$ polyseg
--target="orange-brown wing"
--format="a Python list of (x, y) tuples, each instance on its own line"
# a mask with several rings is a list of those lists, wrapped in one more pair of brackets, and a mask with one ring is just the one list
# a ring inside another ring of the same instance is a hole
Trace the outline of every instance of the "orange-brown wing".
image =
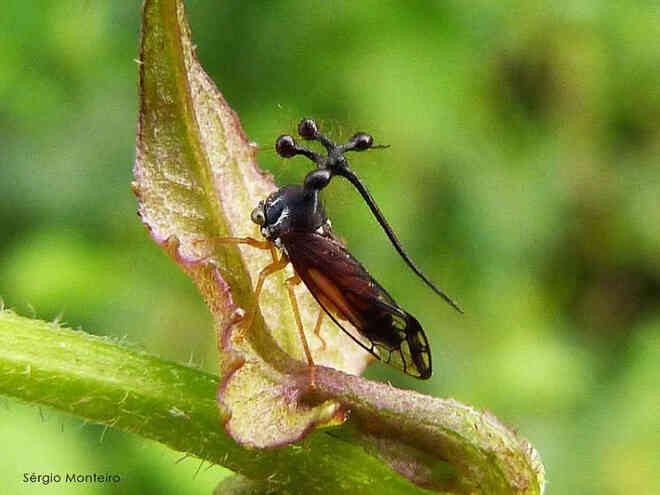
[[(358, 261), (333, 237), (314, 233), (292, 232), (282, 239), (283, 243), (293, 267), (315, 298), (337, 325), (360, 345), (380, 360), (414, 377), (425, 379), (431, 377), (431, 359), (429, 345), (422, 327), (414, 317), (400, 307), (386, 291), (375, 281)], [(339, 320), (349, 321), (370, 344), (366, 345), (342, 325)]]

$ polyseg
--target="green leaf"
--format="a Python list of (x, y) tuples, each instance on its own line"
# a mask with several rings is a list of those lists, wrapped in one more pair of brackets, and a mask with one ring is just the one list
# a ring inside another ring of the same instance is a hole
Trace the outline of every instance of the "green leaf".
[(381, 493), (385, 494), (424, 493), (386, 465), (428, 487), (438, 487), (451, 493), (520, 494), (540, 494), (544, 485), (543, 467), (535, 450), (492, 417), (452, 400), (436, 399), (370, 382), (358, 377), (347, 378), (339, 372), (321, 368), (317, 378), (320, 393), (334, 395), (351, 407), (355, 425), (332, 430), (332, 434), (317, 431), (295, 445), (266, 450), (248, 449), (234, 443), (218, 426), (225, 414), (217, 409), (215, 394), (219, 383), (217, 378), (200, 371), (119, 346), (106, 339), (59, 327), (55, 324), (22, 317), (6, 310), (0, 312), (0, 393), (36, 404), (47, 405), (92, 421), (134, 433), (231, 469), (258, 482), (251, 485), (275, 487), (282, 492), (304, 493), (321, 489), (328, 495), (348, 492), (358, 494)]
[[(211, 242), (217, 236), (260, 236), (257, 227), (250, 222), (250, 211), (275, 188), (271, 177), (259, 171), (255, 161), (255, 147), (248, 142), (235, 115), (196, 60), (180, 0), (146, 0), (144, 12), (140, 64), (140, 116), (134, 188), (139, 199), (139, 213), (154, 238), (196, 282), (215, 317), (221, 361), (222, 380), (219, 394), (227, 431), (239, 442), (251, 447), (282, 446), (302, 439), (316, 426), (350, 422), (327, 433), (358, 448), (420, 486), (460, 494), (477, 493), (500, 494), (541, 493), (545, 475), (537, 452), (523, 439), (497, 421), (495, 417), (450, 399), (436, 399), (353, 376), (363, 370), (369, 356), (329, 321), (323, 328), (324, 349), (314, 335), (308, 335), (315, 361), (323, 366), (314, 367), (315, 380), (310, 380), (310, 370), (301, 362), (302, 351), (283, 282), (292, 272), (273, 275), (260, 300), (260, 309), (250, 329), (240, 327), (240, 310), (249, 306), (258, 272), (272, 260), (264, 252), (251, 248), (222, 245)], [(303, 287), (299, 294), (305, 329), (309, 332), (320, 309)], [(321, 478), (315, 465), (308, 464), (308, 481)], [(288, 472), (273, 472), (274, 480)], [(254, 485), (235, 482), (248, 490)], [(399, 479), (391, 470), (392, 480)]]
[(285, 493), (307, 493), (322, 488), (326, 495), (349, 493), (360, 495), (375, 493), (396, 495), (425, 493), (356, 445), (320, 432), (313, 433), (297, 444), (274, 449), (248, 449), (238, 444), (218, 426), (227, 417), (217, 406), (216, 394), (219, 384), (218, 377), (187, 366), (171, 362), (119, 345), (108, 339), (61, 327), (56, 324), (18, 316), (7, 309), (0, 312), (0, 394), (36, 404), (52, 407), (96, 423), (100, 423), (150, 439), (214, 464), (219, 464), (252, 479), (261, 480)]
[[(287, 381), (286, 374), (300, 369), (302, 351), (289, 301), (282, 282), (293, 273), (288, 271), (271, 276), (260, 298), (260, 311), (249, 331), (239, 331), (241, 310), (249, 306), (258, 272), (271, 261), (269, 253), (254, 248), (213, 243), (213, 238), (231, 236), (260, 236), (257, 226), (250, 221), (251, 210), (275, 188), (272, 177), (262, 172), (255, 163), (256, 146), (248, 141), (236, 116), (196, 59), (181, 2), (148, 0), (144, 7), (140, 63), (140, 109), (134, 190), (139, 200), (139, 214), (153, 237), (195, 281), (214, 315), (224, 378), (221, 400), (229, 415), (228, 429), (237, 440), (250, 445), (263, 447), (296, 441), (315, 424), (329, 424), (342, 416), (339, 403), (329, 400), (318, 405), (302, 404), (282, 384)], [(321, 331), (326, 346), (312, 333), (319, 306), (302, 286), (298, 291), (299, 306), (315, 362), (353, 373), (361, 373), (370, 358), (327, 320)]]

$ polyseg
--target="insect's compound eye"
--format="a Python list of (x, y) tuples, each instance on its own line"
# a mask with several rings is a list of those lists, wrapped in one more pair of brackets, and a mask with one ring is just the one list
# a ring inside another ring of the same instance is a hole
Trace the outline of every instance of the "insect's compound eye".
[(358, 151), (362, 151), (370, 148), (373, 144), (373, 137), (369, 134), (361, 132), (357, 132), (359, 133), (354, 134), (351, 140), (354, 144), (354, 149)]
[(293, 137), (289, 135), (281, 135), (277, 140), (275, 145), (276, 151), (281, 157), (286, 158), (290, 158), (296, 155), (296, 143)]
[(312, 119), (303, 119), (299, 124), (298, 128), (298, 132), (301, 137), (308, 140), (313, 139), (317, 136), (318, 132), (318, 127), (316, 121)]
[(258, 206), (252, 211), (251, 216), (251, 220), (256, 224), (262, 226), (265, 224), (265, 218), (264, 205), (261, 201)]

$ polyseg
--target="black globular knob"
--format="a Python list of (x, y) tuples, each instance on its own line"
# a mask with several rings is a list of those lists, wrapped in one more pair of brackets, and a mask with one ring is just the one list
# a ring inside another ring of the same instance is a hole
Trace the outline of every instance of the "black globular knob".
[(318, 127), (316, 121), (312, 119), (304, 119), (300, 121), (298, 128), (298, 132), (301, 137), (308, 140), (310, 139), (314, 139), (318, 133)]
[(327, 169), (317, 169), (308, 173), (304, 181), (304, 185), (305, 189), (318, 190), (322, 189), (327, 186), (331, 179), (332, 173)]
[(276, 141), (275, 147), (276, 151), (281, 157), (286, 158), (290, 158), (296, 155), (296, 143), (293, 137), (289, 135), (281, 135)]
[(352, 142), (354, 143), (354, 149), (358, 151), (362, 151), (370, 148), (373, 144), (373, 137), (366, 133), (359, 132), (354, 134), (352, 138)]

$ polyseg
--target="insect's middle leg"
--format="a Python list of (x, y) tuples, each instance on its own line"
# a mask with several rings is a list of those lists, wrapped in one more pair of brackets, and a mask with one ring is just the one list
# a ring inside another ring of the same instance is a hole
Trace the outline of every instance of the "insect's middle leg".
[(263, 287), (263, 285), (267, 277), (283, 269), (288, 265), (289, 261), (287, 255), (283, 255), (279, 260), (276, 259), (260, 271), (257, 283), (255, 287), (253, 297), (246, 315), (245, 323), (242, 325), (246, 332), (251, 327), (257, 310), (259, 297)]
[(294, 287), (300, 283), (301, 281), (300, 277), (295, 273), (294, 276), (289, 278), (285, 282), (289, 296), (300, 338), (307, 361), (309, 366), (314, 366), (314, 364), (307, 340), (305, 336), (297, 301), (294, 290)]

